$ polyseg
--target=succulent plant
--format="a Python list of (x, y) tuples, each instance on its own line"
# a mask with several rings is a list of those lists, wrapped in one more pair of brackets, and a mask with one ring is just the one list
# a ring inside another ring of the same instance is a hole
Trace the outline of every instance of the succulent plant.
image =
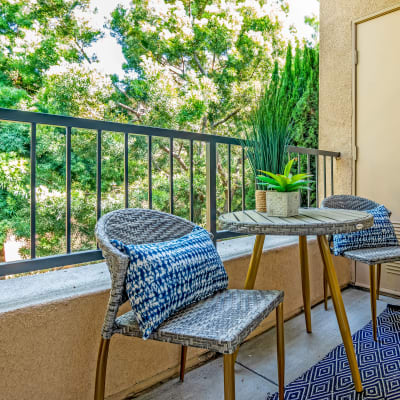
[(292, 192), (304, 189), (310, 190), (308, 184), (311, 182), (306, 179), (311, 177), (311, 174), (304, 173), (292, 175), (290, 171), (296, 158), (291, 159), (293, 160), (289, 160), (284, 169), (284, 174), (275, 174), (271, 172), (259, 170), (263, 175), (258, 175), (257, 177), (259, 185), (267, 186), (267, 189), (274, 190), (280, 192)]

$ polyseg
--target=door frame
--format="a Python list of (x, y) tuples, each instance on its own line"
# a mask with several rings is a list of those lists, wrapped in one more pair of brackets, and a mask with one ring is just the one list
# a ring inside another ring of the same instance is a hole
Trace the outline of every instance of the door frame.
[(356, 19), (352, 21), (352, 51), (353, 55), (352, 68), (352, 168), (353, 172), (352, 187), (352, 194), (357, 195), (356, 191), (357, 173), (356, 167), (357, 155), (357, 56), (358, 58), (357, 49), (357, 26), (362, 23), (366, 22), (400, 10), (400, 3), (381, 10), (363, 17)]

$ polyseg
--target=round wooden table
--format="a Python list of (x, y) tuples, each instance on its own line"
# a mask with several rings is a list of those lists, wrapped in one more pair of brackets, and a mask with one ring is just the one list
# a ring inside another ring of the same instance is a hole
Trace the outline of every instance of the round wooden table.
[(285, 218), (268, 216), (267, 213), (263, 213), (252, 210), (234, 212), (221, 215), (219, 219), (224, 228), (230, 231), (257, 235), (245, 283), (245, 289), (253, 289), (255, 282), (264, 242), (265, 235), (292, 235), (299, 236), (299, 246), (303, 301), (304, 306), (307, 332), (312, 333), (309, 270), (307, 244), (307, 236), (312, 235), (317, 237), (326, 276), (330, 289), (335, 311), (350, 367), (356, 391), (360, 392), (363, 390), (347, 317), (335, 269), (333, 263), (326, 235), (350, 232), (370, 228), (373, 224), (373, 216), (365, 212), (337, 209), (304, 208), (299, 210), (299, 215)]

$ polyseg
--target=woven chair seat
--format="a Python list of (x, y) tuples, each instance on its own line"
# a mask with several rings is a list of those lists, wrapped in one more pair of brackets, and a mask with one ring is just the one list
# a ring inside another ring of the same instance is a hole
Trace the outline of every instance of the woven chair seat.
[(400, 246), (390, 246), (386, 247), (368, 248), (354, 250), (350, 250), (343, 253), (343, 255), (347, 258), (367, 264), (372, 265), (377, 264), (381, 264), (389, 262), (400, 261)]
[[(177, 313), (164, 322), (149, 338), (154, 340), (201, 348), (226, 354), (232, 354), (238, 347), (266, 316), (272, 312), (283, 300), (283, 292), (274, 290), (269, 291), (251, 290), (239, 290), (233, 289), (220, 292), (208, 298), (192, 305)], [(133, 310), (115, 319), (114, 332), (129, 336), (142, 337)]]

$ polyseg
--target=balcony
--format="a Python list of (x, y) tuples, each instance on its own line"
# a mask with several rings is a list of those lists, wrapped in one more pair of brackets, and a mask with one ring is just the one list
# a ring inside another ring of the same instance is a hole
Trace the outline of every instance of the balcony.
[[(0, 220), (0, 254), (0, 400), (93, 400), (97, 352), (110, 286), (109, 272), (92, 234), (96, 221), (107, 212), (120, 208), (134, 207), (156, 209), (176, 214), (204, 227), (213, 234), (214, 242), (228, 272), (230, 288), (243, 288), (256, 237), (223, 230), (217, 219), (225, 212), (254, 209), (255, 186), (245, 154), (245, 143), (236, 138), (0, 108), (0, 143), (3, 126), (21, 129), (25, 135), (21, 148), (25, 151), (23, 162), (17, 159), (5, 173), (10, 188), (19, 194), (19, 208), (14, 206), (8, 227), (13, 236), (3, 234), (4, 221)], [(318, 207), (323, 199), (332, 194), (355, 194), (373, 199), (391, 209), (396, 233), (400, 235), (399, 183), (396, 173), (400, 141), (398, 133), (399, 85), (397, 42), (392, 38), (399, 35), (399, 2), (390, 0), (338, 2), (320, 0), (319, 80), (315, 80), (315, 94), (319, 90), (318, 111), (312, 107), (318, 131), (318, 148), (288, 147), (290, 157), (297, 157), (296, 170), (314, 173), (316, 184), (301, 200), (304, 207)], [(292, 382), (320, 361), (342, 341), (331, 300), (326, 311), (323, 304), (323, 266), (316, 238), (308, 237), (313, 334), (305, 331), (298, 237), (266, 236), (255, 289), (282, 289), (285, 294), (286, 383)], [(181, 346), (117, 336), (113, 337), (108, 363), (106, 389), (106, 400), (221, 399), (223, 391), (222, 359), (213, 352), (189, 348), (185, 383), (178, 382)], [(29, 25), (36, 30), (41, 23), (22, 19), (16, 10), (30, 7), (14, 1), (0, 18), (4, 23), (0, 35), (2, 71), (0, 86), (7, 80), (14, 91), (0, 91), (5, 100), (2, 106), (33, 109), (40, 86), (35, 80), (25, 94), (31, 103), (9, 101), (8, 96), (20, 93), (22, 82), (47, 73), (45, 57), (27, 42), (26, 47), (14, 46), (25, 35), (24, 29)], [(235, 366), (237, 399), (265, 399), (277, 389), (274, 319), (270, 316), (259, 326), (242, 346)], [(371, 322), (369, 266), (340, 257), (333, 257), (352, 334)], [(382, 264), (381, 296), (377, 303), (377, 314), (384, 313), (388, 304), (400, 305), (400, 262)], [(377, 378), (381, 387), (399, 388), (399, 357), (390, 341), (385, 357), (371, 363), (384, 371)], [(195, 64), (199, 77), (207, 74), (189, 41), (188, 54), (182, 56), (182, 71), (173, 67), (172, 74), (183, 76), (190, 63)], [(41, 156), (46, 145), (58, 161), (43, 168)], [(73, 46), (68, 50), (67, 42), (61, 40), (60, 50), (72, 57), (81, 42), (73, 37)], [(383, 326), (381, 341), (373, 342), (369, 327), (367, 345), (379, 349), (387, 344)], [(128, 33), (122, 41), (127, 48), (138, 39)], [(384, 399), (366, 387), (365, 398)], [(228, 116), (238, 116), (238, 104), (233, 103)], [(69, 34), (71, 12), (64, 14), (68, 25), (62, 32)], [(314, 385), (316, 398), (329, 392)], [(342, 383), (354, 393), (353, 385), (346, 376)], [(15, 178), (14, 168), (25, 172), (24, 179)], [(77, 187), (83, 175), (87, 178), (85, 190)], [(153, 32), (153, 26), (139, 23), (150, 36)], [(55, 19), (37, 14), (42, 20), (54, 25)], [(52, 167), (61, 178), (56, 183), (52, 181)], [(49, 49), (49, 40), (42, 40), (47, 54), (56, 49)], [(249, 56), (246, 63), (251, 67), (258, 57)], [(117, 172), (111, 177), (109, 166), (114, 164)], [(0, 208), (5, 203), (0, 185)], [(246, 106), (247, 96), (241, 96), (241, 106)], [(246, 40), (260, 36), (254, 30)], [(374, 376), (374, 367), (362, 376)], [(124, 304), (119, 312), (126, 312), (130, 305)], [(69, 98), (63, 95), (61, 100), (68, 106)], [(29, 71), (24, 78), (18, 68)], [(131, 160), (141, 160), (139, 169)], [(203, 28), (207, 16), (198, 21)], [(117, 23), (126, 21), (121, 13)], [(3, 171), (0, 151), (0, 178)], [(316, 28), (318, 17), (310, 21)], [(159, 66), (163, 67), (164, 57), (162, 53)], [(4, 39), (3, 30), (12, 40)], [(54, 93), (59, 92), (56, 80)], [(184, 158), (178, 157), (183, 148)]]
[[(109, 274), (100, 251), (94, 247), (83, 250), (74, 246), (73, 229), (77, 221), (73, 214), (74, 185), (73, 162), (76, 157), (72, 143), (83, 129), (91, 134), (96, 150), (95, 191), (91, 224), (110, 208), (106, 205), (102, 188), (104, 153), (103, 132), (111, 132), (120, 135), (123, 146), (123, 182), (118, 192), (121, 206), (155, 207), (153, 181), (156, 174), (152, 164), (157, 162), (152, 147), (160, 137), (168, 142), (169, 169), (167, 173), (167, 212), (178, 212), (174, 178), (176, 163), (173, 150), (177, 142), (185, 142), (189, 150), (189, 158), (186, 218), (205, 225), (212, 234), (229, 276), (230, 288), (242, 288), (254, 243), (254, 237), (237, 235), (219, 229), (217, 218), (223, 212), (254, 207), (253, 200), (245, 194), (254, 192), (253, 182), (246, 176), (248, 172), (242, 142), (232, 138), (67, 117), (0, 109), (0, 119), (10, 124), (22, 124), (30, 129), (30, 238), (28, 242), (30, 254), (26, 259), (0, 263), (0, 275), (7, 279), (0, 281), (0, 316), (2, 323), (5, 361), (8, 379), (4, 389), (10, 399), (27, 397), (30, 392), (40, 393), (41, 398), (59, 398), (61, 392), (69, 394), (66, 398), (92, 398), (98, 340), (110, 285)], [(220, 398), (222, 379), (216, 372), (221, 361), (213, 353), (193, 349), (189, 351), (187, 386), (177, 384), (175, 379), (179, 365), (179, 346), (115, 337), (110, 355), (106, 391), (109, 399), (140, 398)], [(297, 237), (271, 236), (265, 241), (260, 269), (255, 288), (266, 289), (280, 288), (286, 292), (285, 312), (289, 367), (286, 380), (291, 380), (340, 342), (338, 330), (333, 328), (335, 320), (333, 312), (323, 312), (319, 304), (323, 298), (322, 266), (315, 238), (309, 237), (309, 251), (313, 316), (318, 335), (307, 335), (303, 326), (301, 286), (300, 268), (293, 267), (293, 261), (298, 259)], [(39, 242), (37, 211), (39, 205), (36, 150), (41, 126), (55, 126), (65, 143), (65, 182), (63, 223), (65, 227), (65, 247), (61, 254), (44, 255)], [(269, 318), (261, 324), (241, 351), (237, 364), (238, 398), (263, 398), (268, 391), (274, 392), (276, 377), (270, 371), (275, 356), (272, 350), (273, 320)], [(316, 180), (315, 190), (302, 199), (303, 206), (315, 206), (322, 198), (334, 193), (334, 165), (340, 162), (340, 153), (324, 150), (289, 147), (289, 152), (300, 159), (297, 168), (315, 172)], [(130, 171), (129, 159), (136, 156), (130, 146), (130, 138), (139, 136), (146, 141), (147, 153), (144, 161), (147, 167), (147, 194), (139, 205), (131, 186), (135, 178)], [(356, 330), (369, 320), (368, 294), (355, 289), (344, 291), (352, 329)], [(196, 143), (204, 144), (205, 195), (202, 203), (195, 195), (196, 167), (192, 161)], [(336, 256), (335, 263), (341, 287), (346, 288), (352, 281), (350, 261)], [(239, 195), (233, 196), (233, 168), (240, 171)], [(217, 184), (220, 169), (227, 171), (227, 191)], [(294, 360), (303, 360), (305, 345), (313, 348), (304, 365), (300, 366)], [(322, 344), (328, 330), (333, 332), (328, 345)], [(130, 365), (122, 375), (117, 366)], [(260, 346), (265, 340), (265, 349), (259, 353)], [(356, 316), (356, 309), (363, 309), (362, 314)], [(206, 397), (195, 397), (200, 390)], [(128, 310), (126, 303), (120, 312)], [(167, 384), (157, 387), (162, 382), (168, 380)], [(46, 273), (37, 273), (44, 270), (53, 270)], [(27, 382), (22, 388), (20, 381)]]

